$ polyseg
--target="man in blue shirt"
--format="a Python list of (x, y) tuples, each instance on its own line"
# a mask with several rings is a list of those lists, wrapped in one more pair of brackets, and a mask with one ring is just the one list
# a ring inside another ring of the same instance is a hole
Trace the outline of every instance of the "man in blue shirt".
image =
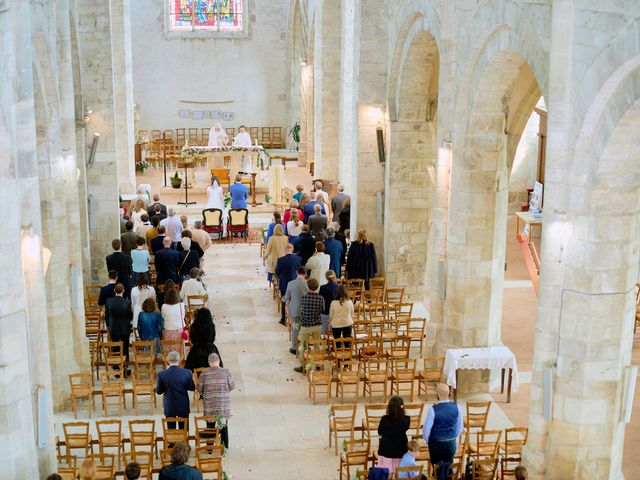
[(456, 441), (463, 428), (463, 418), (461, 409), (459, 405), (453, 402), (449, 401), (449, 386), (443, 383), (438, 383), (436, 390), (438, 401), (428, 409), (425, 417), (423, 431), (423, 438), (428, 445), (431, 463), (435, 465), (441, 462), (445, 462), (452, 463), (456, 450)]
[(242, 175), (238, 174), (235, 178), (235, 182), (229, 189), (231, 197), (231, 201), (230, 208), (242, 208), (247, 209), (247, 204), (248, 192), (246, 187), (242, 183)]

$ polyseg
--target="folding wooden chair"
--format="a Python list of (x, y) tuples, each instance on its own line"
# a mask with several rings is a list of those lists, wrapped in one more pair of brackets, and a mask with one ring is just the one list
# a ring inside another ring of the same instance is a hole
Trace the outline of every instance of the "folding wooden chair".
[[(196, 468), (202, 473), (204, 478), (212, 478), (218, 480), (223, 480), (223, 474), (222, 465), (224, 449), (223, 445), (204, 445), (196, 447)], [(215, 475), (212, 477), (208, 475)]]
[(151, 453), (155, 452), (157, 459), (158, 451), (156, 441), (156, 432), (155, 428), (156, 424), (154, 419), (143, 419), (139, 420), (129, 420), (129, 435), (132, 451), (138, 451), (143, 447), (149, 447), (150, 454)]
[(368, 394), (370, 401), (374, 393), (374, 386), (380, 386), (382, 391), (383, 401), (386, 402), (388, 391), (387, 386), (389, 379), (389, 370), (387, 362), (385, 359), (376, 359), (372, 358), (364, 361), (364, 388), (363, 395), (366, 396)]
[(132, 379), (132, 394), (133, 404), (136, 414), (138, 414), (138, 408), (140, 401), (140, 397), (149, 397), (149, 407), (153, 403), (153, 408), (157, 408), (157, 403), (155, 391), (155, 370), (136, 370), (133, 372)]
[(333, 376), (333, 363), (328, 360), (321, 360), (314, 363), (309, 373), (308, 380), (309, 378), (309, 394), (314, 405), (316, 402), (316, 396), (318, 388), (325, 388), (327, 403), (331, 397), (332, 382)]
[(136, 340), (132, 345), (134, 356), (134, 365), (136, 370), (154, 370), (156, 357), (155, 350), (155, 344), (154, 340), (148, 341)]
[(107, 411), (109, 404), (107, 401), (108, 398), (116, 398), (117, 400), (116, 406), (118, 407), (118, 415), (123, 416), (123, 411), (126, 407), (126, 402), (124, 394), (124, 390), (123, 371), (108, 371), (106, 372), (101, 372), (100, 376), (102, 393), (101, 394), (104, 413), (107, 415)]
[(85, 458), (90, 452), (93, 452), (92, 439), (89, 430), (90, 427), (88, 422), (66, 422), (62, 424), (65, 443), (65, 447), (66, 455), (70, 457), (72, 449), (79, 449), (84, 450), (84, 454)]
[(220, 433), (218, 427), (208, 425), (216, 425), (217, 417), (213, 416), (199, 416), (194, 418), (195, 430), (195, 437), (196, 447), (207, 445), (220, 445), (221, 443)]
[(470, 432), (472, 429), (485, 430), (492, 401), (468, 401), (466, 404), (466, 415), (464, 419), (464, 425)]
[(413, 401), (414, 395), (415, 376), (416, 366), (416, 360), (407, 358), (396, 358), (391, 360), (391, 395), (395, 394), (401, 396), (408, 395), (411, 401)]
[(340, 401), (344, 402), (345, 387), (352, 386), (354, 387), (354, 396), (356, 400), (359, 396), (360, 379), (362, 375), (361, 367), (361, 363), (356, 360), (342, 361), (337, 368), (336, 397), (340, 396)]
[(93, 382), (92, 373), (88, 372), (79, 372), (68, 376), (70, 385), (71, 395), (71, 406), (74, 414), (74, 418), (77, 418), (77, 414), (78, 400), (87, 400), (88, 403), (89, 417), (91, 417), (92, 411), (95, 406), (95, 400), (93, 394)]
[(423, 369), (417, 372), (416, 375), (418, 382), (418, 395), (420, 395), (424, 392), (425, 398), (428, 394), (428, 386), (433, 384), (434, 392), (437, 385), (441, 381), (444, 363), (444, 356), (428, 356), (423, 359)]
[[(188, 418), (180, 417), (167, 417), (162, 419), (163, 439), (163, 444), (165, 449), (170, 448), (175, 444), (181, 442), (188, 442)], [(175, 428), (170, 428), (170, 423), (175, 423)], [(182, 422), (182, 429), (180, 425)]]
[(338, 455), (338, 440), (339, 434), (346, 433), (347, 435), (343, 438), (348, 438), (350, 441), (354, 439), (356, 412), (356, 404), (351, 405), (343, 405), (345, 406), (332, 405), (330, 409), (329, 426), (329, 448), (332, 444), (332, 437), (334, 440), (334, 444), (335, 454)]
[(362, 469), (366, 470), (368, 466), (370, 442), (368, 439), (356, 439), (344, 441), (345, 449), (340, 455), (340, 462), (339, 466), (340, 476), (340, 480), (346, 479), (350, 480), (360, 466)]
[(426, 331), (426, 318), (411, 318), (408, 322), (408, 329), (406, 334), (410, 340), (410, 343), (418, 342), (419, 348), (419, 354), (422, 358), (424, 344), (424, 340)]
[(122, 429), (122, 420), (102, 420), (100, 421), (96, 421), (96, 427), (98, 439), (99, 451), (100, 455), (105, 453), (105, 448), (116, 448), (117, 464), (120, 465), (121, 460), (121, 456), (124, 451), (124, 447)]

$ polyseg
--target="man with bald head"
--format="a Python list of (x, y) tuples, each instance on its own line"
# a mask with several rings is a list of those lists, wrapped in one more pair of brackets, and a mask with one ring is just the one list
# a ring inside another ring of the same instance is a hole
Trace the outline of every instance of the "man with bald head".
[(423, 433), (423, 438), (428, 445), (430, 456), (430, 460), (433, 465), (437, 465), (441, 462), (452, 463), (456, 450), (456, 441), (463, 428), (463, 420), (462, 411), (459, 405), (449, 400), (449, 388), (447, 384), (439, 383), (436, 388), (437, 398), (437, 402), (428, 408), (424, 422)]

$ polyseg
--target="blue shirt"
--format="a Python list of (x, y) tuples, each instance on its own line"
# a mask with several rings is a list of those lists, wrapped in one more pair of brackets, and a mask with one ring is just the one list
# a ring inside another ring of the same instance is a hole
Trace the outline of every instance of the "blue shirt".
[[(433, 406), (430, 406), (428, 410), (424, 421), (423, 432), (423, 438), (427, 444), (433, 427), (435, 418), (435, 412)], [(458, 412), (456, 421), (455, 430), (455, 437), (459, 436), (463, 428), (463, 418), (462, 411), (460, 405), (456, 404)], [(437, 401), (436, 404), (448, 403), (450, 401), (448, 400)]]
[(158, 312), (145, 312), (143, 311), (139, 313), (138, 320), (138, 324), (137, 328), (140, 339), (146, 341), (155, 339), (160, 337), (163, 326), (163, 320), (161, 314)]
[(291, 197), (295, 199), (296, 199), (299, 203), (303, 194), (303, 192), (298, 192)]
[(132, 270), (137, 273), (141, 273), (149, 271), (149, 253), (146, 249), (141, 250), (135, 249), (130, 252), (132, 260), (133, 265)]
[[(408, 452), (406, 452), (402, 458), (398, 467), (416, 466), (416, 462), (415, 457)], [(412, 472), (398, 472), (398, 478), (411, 478), (416, 476), (418, 471), (417, 470)]]

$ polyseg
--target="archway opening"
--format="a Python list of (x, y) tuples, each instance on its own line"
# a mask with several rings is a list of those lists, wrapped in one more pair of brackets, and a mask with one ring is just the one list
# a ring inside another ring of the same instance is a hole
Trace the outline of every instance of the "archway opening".
[(385, 254), (385, 272), (388, 284), (404, 288), (405, 299), (409, 301), (423, 301), (426, 305), (429, 288), (429, 256), (430, 208), (433, 185), (429, 172), (435, 160), (436, 118), (438, 99), (439, 53), (435, 38), (427, 31), (419, 31), (415, 36), (408, 50), (400, 76), (397, 101), (397, 119), (390, 122), (390, 159), (387, 165), (386, 177)]

